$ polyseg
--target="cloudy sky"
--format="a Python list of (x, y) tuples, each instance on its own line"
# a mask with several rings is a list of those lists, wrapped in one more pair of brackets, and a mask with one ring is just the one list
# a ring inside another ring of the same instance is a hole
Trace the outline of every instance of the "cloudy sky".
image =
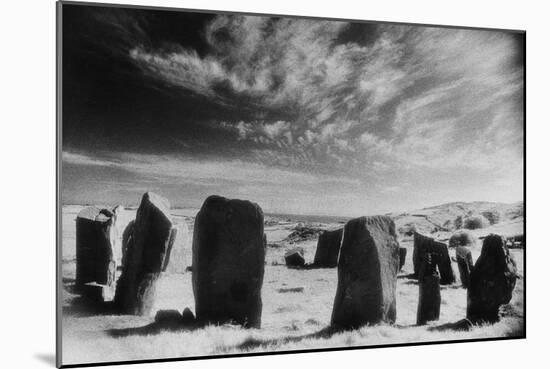
[(381, 24), (353, 23), (306, 19), (207, 14), (63, 5), (63, 102), (62, 191), (63, 203), (136, 204), (144, 191), (151, 190), (167, 196), (173, 206), (199, 207), (208, 195), (215, 194), (257, 201), (266, 212), (355, 216), (413, 209), (453, 201), (517, 201), (523, 198), (523, 123), (524, 35), (511, 33)]

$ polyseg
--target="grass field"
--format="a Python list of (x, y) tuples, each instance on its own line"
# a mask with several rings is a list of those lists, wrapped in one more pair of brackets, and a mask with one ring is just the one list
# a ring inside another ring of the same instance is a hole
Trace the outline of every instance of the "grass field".
[[(476, 327), (469, 331), (440, 330), (436, 327), (464, 318), (466, 313), (466, 291), (458, 285), (442, 286), (441, 319), (426, 326), (415, 326), (418, 297), (417, 282), (405, 277), (412, 272), (412, 242), (401, 239), (401, 245), (408, 248), (407, 260), (403, 270), (398, 277), (397, 300), (397, 320), (394, 326), (385, 325), (369, 326), (355, 331), (335, 332), (328, 329), (337, 282), (337, 269), (314, 269), (306, 270), (290, 269), (283, 265), (283, 254), (288, 245), (281, 241), (290, 231), (291, 225), (277, 225), (265, 227), (269, 244), (262, 293), (263, 305), (262, 328), (246, 330), (236, 326), (178, 327), (174, 329), (156, 324), (153, 318), (111, 314), (108, 310), (93, 308), (78, 296), (71, 293), (71, 285), (74, 281), (75, 268), (74, 253), (74, 217), (77, 209), (64, 208), (63, 215), (63, 309), (63, 360), (64, 364), (230, 354), (235, 353), (296, 350), (388, 344), (519, 336), (524, 334), (523, 278), (518, 279), (511, 303), (504, 307), (504, 317), (498, 324)], [(191, 273), (164, 275), (160, 281), (159, 294), (155, 310), (194, 308), (194, 300), (191, 285)], [(307, 261), (312, 262), (317, 241), (309, 240), (299, 244), (305, 249)], [(523, 277), (523, 250), (511, 250), (519, 268), (519, 274)], [(474, 261), (480, 252), (479, 246), (472, 250)], [(457, 265), (453, 263), (457, 276)]]

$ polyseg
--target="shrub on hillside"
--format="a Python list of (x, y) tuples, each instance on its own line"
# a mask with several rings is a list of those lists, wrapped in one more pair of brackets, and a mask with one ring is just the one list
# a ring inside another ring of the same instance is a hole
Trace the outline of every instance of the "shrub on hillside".
[(484, 217), (480, 216), (474, 216), (464, 219), (463, 225), (463, 228), (472, 230), (479, 229), (486, 227), (488, 222)]

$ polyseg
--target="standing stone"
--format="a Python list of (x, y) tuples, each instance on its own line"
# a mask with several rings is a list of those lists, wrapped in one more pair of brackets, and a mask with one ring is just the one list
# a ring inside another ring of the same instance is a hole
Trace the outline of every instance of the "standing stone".
[(417, 314), (417, 325), (423, 325), (430, 321), (439, 320), (441, 300), (440, 287), (440, 278), (437, 269), (439, 254), (437, 253), (426, 253), (424, 256), (426, 260), (423, 261), (419, 276), (419, 300)]
[(467, 318), (475, 323), (480, 322), (495, 322), (499, 320), (499, 309), (501, 305), (509, 303), (512, 297), (512, 293), (517, 279), (517, 270), (515, 261), (512, 259), (503, 237), (493, 234), (491, 234), (484, 239), (481, 253), (475, 264), (470, 276), (470, 284), (468, 289), (467, 310)]
[(447, 246), (443, 243), (436, 241), (432, 238), (423, 235), (415, 231), (414, 236), (413, 263), (415, 277), (418, 277), (420, 271), (422, 260), (425, 260), (425, 253), (438, 253), (438, 266), (441, 278), (440, 283), (444, 285), (455, 283), (456, 279), (452, 268), (451, 261)]
[(115, 241), (113, 228), (116, 228), (114, 215), (110, 210), (93, 207), (84, 208), (77, 216), (76, 221), (76, 287), (85, 294), (91, 289), (83, 287), (90, 283), (97, 285), (105, 286), (108, 288), (114, 288), (116, 268), (114, 245)]
[(161, 273), (166, 267), (166, 262), (169, 257), (169, 244), (172, 227), (169, 210), (170, 206), (168, 200), (152, 192), (148, 192), (143, 195), (136, 217), (131, 234), (128, 238), (124, 260), (123, 270), (118, 282), (115, 297), (115, 303), (123, 313), (138, 315), (147, 315), (151, 313), (155, 298), (157, 281)]
[(401, 271), (406, 261), (407, 249), (404, 247), (400, 247), (399, 250), (399, 271)]
[(261, 324), (262, 305), (261, 290), (263, 282), (266, 251), (264, 241), (264, 219), (262, 209), (256, 204), (249, 201), (225, 198), (218, 196), (211, 196), (206, 199), (195, 220), (192, 251), (193, 255), (192, 282), (195, 299), (197, 320), (204, 323), (222, 324), (232, 322), (248, 327), (259, 328)]
[(468, 288), (470, 279), (470, 274), (473, 267), (473, 263), (472, 254), (470, 250), (463, 246), (458, 246), (456, 249), (456, 258), (458, 266), (460, 277), (461, 283), (464, 288)]
[(121, 255), (121, 264), (122, 266), (126, 265), (126, 256), (128, 248), (128, 246), (132, 238), (135, 222), (135, 220), (131, 220), (127, 225), (123, 232), (122, 236)]
[(449, 285), (455, 283), (456, 279), (454, 271), (452, 267), (452, 262), (449, 253), (447, 245), (445, 243), (434, 241), (438, 251), (438, 267), (440, 275), (440, 281), (442, 285)]
[(284, 256), (286, 265), (292, 267), (301, 267), (305, 265), (305, 259), (304, 252), (303, 248), (299, 247), (295, 247), (287, 251)]
[(314, 259), (314, 265), (320, 267), (332, 268), (337, 266), (338, 258), (339, 251), (343, 233), (343, 228), (335, 230), (327, 230), (320, 234), (317, 245), (316, 253)]
[(399, 248), (393, 220), (387, 216), (370, 216), (349, 220), (345, 226), (338, 264), (338, 284), (332, 312), (331, 325), (344, 328), (355, 328), (368, 324), (376, 324), (381, 322), (394, 323), (396, 318), (396, 295), (397, 275), (399, 264)]
[(189, 231), (185, 222), (173, 226), (169, 243), (169, 259), (165, 260), (167, 264), (166, 269), (166, 273), (177, 273), (181, 274), (185, 273), (187, 267), (190, 262), (190, 253), (191, 251), (189, 237)]

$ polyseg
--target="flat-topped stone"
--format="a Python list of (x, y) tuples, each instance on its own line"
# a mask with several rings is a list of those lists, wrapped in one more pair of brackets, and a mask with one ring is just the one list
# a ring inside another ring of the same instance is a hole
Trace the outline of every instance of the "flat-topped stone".
[(264, 218), (262, 210), (257, 204), (245, 200), (229, 199), (219, 196), (210, 196), (205, 201), (195, 219), (193, 242), (193, 268), (192, 281), (195, 300), (196, 319), (200, 322), (217, 324), (236, 323), (244, 326), (257, 328), (261, 326), (262, 305), (261, 290), (263, 282), (266, 249), (264, 239)]
[(337, 266), (339, 252), (343, 233), (343, 228), (338, 228), (340, 229), (328, 230), (321, 233), (318, 240), (316, 252), (314, 259), (314, 265), (320, 267), (324, 267), (331, 268)]
[(423, 235), (417, 232), (414, 232), (414, 239), (413, 260), (414, 274), (417, 278), (420, 271), (422, 260), (424, 260), (427, 253), (438, 253), (438, 267), (440, 275), (440, 283), (446, 285), (454, 283), (456, 280), (452, 266), (447, 246), (443, 243), (435, 240), (434, 239)]
[(110, 210), (96, 207), (87, 207), (78, 213), (76, 220), (76, 287), (84, 294), (91, 289), (85, 289), (82, 287), (88, 283), (97, 283), (103, 285), (111, 286), (115, 283), (116, 263), (115, 259), (116, 227), (116, 219)]

